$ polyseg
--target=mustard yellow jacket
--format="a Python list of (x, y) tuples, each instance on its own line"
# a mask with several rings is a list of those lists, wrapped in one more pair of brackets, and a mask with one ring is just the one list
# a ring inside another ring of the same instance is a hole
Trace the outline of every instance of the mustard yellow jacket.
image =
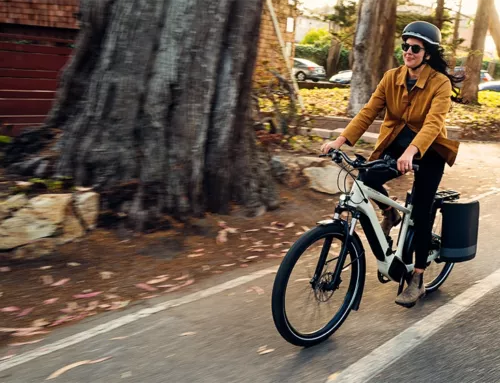
[(387, 71), (369, 101), (345, 129), (341, 135), (347, 139), (349, 145), (354, 145), (373, 122), (378, 114), (386, 107), (386, 113), (374, 151), (369, 160), (378, 159), (382, 153), (393, 141), (406, 125), (417, 134), (411, 144), (417, 147), (419, 152), (416, 156), (417, 159), (422, 157), (430, 147), (440, 154), (451, 167), (454, 163), (458, 152), (459, 142), (448, 139), (445, 124), (446, 115), (450, 109), (452, 89), (449, 79), (429, 66), (425, 65), (413, 89), (409, 93), (406, 84), (408, 68), (404, 66)]

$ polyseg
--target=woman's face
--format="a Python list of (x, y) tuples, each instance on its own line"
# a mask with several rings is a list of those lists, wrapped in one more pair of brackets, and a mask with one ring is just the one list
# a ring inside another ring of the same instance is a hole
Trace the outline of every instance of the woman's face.
[[(420, 39), (409, 37), (403, 45), (407, 50), (405, 51), (403, 48), (403, 53), (404, 63), (407, 67), (411, 68), (415, 68), (421, 63), (424, 58), (426, 54), (423, 42)], [(413, 52), (416, 50), (419, 50), (418, 53)], [(421, 47), (416, 49), (416, 46)]]

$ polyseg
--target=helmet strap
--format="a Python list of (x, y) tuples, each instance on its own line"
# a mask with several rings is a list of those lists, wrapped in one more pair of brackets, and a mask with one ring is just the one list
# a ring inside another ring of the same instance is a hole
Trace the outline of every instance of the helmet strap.
[(427, 63), (427, 60), (424, 58), (420, 64), (415, 67), (409, 69), (416, 70), (422, 66)]

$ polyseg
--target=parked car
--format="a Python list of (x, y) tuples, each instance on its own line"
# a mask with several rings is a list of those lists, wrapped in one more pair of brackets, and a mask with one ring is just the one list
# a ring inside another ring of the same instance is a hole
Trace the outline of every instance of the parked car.
[(304, 81), (308, 79), (315, 81), (324, 80), (326, 79), (326, 72), (324, 67), (313, 62), (309, 60), (300, 58), (294, 58), (294, 66), (293, 71), (295, 76), (298, 81)]
[(479, 91), (491, 91), (500, 92), (500, 81), (488, 81), (490, 82), (485, 82), (480, 84), (479, 87)]
[(342, 84), (346, 85), (351, 83), (352, 75), (352, 70), (343, 70), (332, 76), (328, 81), (334, 83), (338, 84)]
[[(492, 76), (485, 70), (481, 70), (480, 73), (480, 84), (492, 81), (494, 80)], [(465, 68), (460, 66), (454, 68), (454, 74), (457, 75), (463, 75), (465, 72)], [(458, 88), (461, 88), (462, 83), (457, 83)]]

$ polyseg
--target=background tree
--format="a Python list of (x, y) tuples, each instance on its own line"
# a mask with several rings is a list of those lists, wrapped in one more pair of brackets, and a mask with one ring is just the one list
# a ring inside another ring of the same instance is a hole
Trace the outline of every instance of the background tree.
[[(394, 30), (390, 25), (396, 22), (395, 18), (396, 14), (393, 8), (397, 6), (397, 2), (392, 0), (384, 2), (373, 0), (365, 0), (360, 4), (353, 51), (353, 76), (351, 82), (351, 92), (348, 110), (348, 115), (355, 115), (366, 104), (378, 83), (383, 75), (382, 67), (387, 67), (387, 60), (392, 61), (394, 49), (394, 35), (390, 36), (390, 30)], [(392, 44), (392, 48), (388, 53), (388, 48), (382, 43), (381, 34)]]
[(462, 0), (459, 0), (458, 9), (458, 10), (455, 15), (454, 26), (453, 36), (451, 46), (450, 63), (450, 67), (453, 71), (456, 65), (456, 52), (459, 46), (464, 40), (464, 39), (459, 38), (459, 29), (461, 18)]
[[(46, 125), (62, 129), (63, 133), (57, 148), (61, 152), (56, 167), (57, 175), (73, 177), (77, 185), (92, 185), (102, 192), (104, 208), (124, 213), (132, 226), (138, 231), (153, 223), (165, 213), (182, 218), (207, 212), (229, 213), (231, 200), (244, 205), (254, 214), (277, 205), (277, 196), (266, 159), (258, 151), (250, 121), (250, 101), (252, 78), (256, 57), (263, 0), (151, 0), (138, 2), (126, 0), (82, 0), (81, 5), (81, 29), (73, 56), (63, 75), (56, 103)], [(114, 191), (118, 197), (111, 201), (105, 197)]]
[(490, 19), (490, 15), (493, 10), (493, 0), (479, 0), (477, 8), (476, 16), (474, 20), (474, 27), (470, 50), (467, 58), (466, 67), (466, 78), (463, 83), (461, 95), (465, 102), (473, 103), (477, 103), (478, 95), (478, 86), (480, 79), (480, 71), (482, 68), (482, 64), (486, 35)]
[(494, 3), (493, 2), (492, 9), (490, 15), (490, 17), (489, 30), (492, 37), (496, 46), (497, 51), (497, 55), (500, 59), (500, 20), (499, 15)]
[(440, 29), (442, 29), (444, 24), (444, 6), (445, 0), (437, 0), (436, 8), (435, 11), (435, 15), (434, 24)]

